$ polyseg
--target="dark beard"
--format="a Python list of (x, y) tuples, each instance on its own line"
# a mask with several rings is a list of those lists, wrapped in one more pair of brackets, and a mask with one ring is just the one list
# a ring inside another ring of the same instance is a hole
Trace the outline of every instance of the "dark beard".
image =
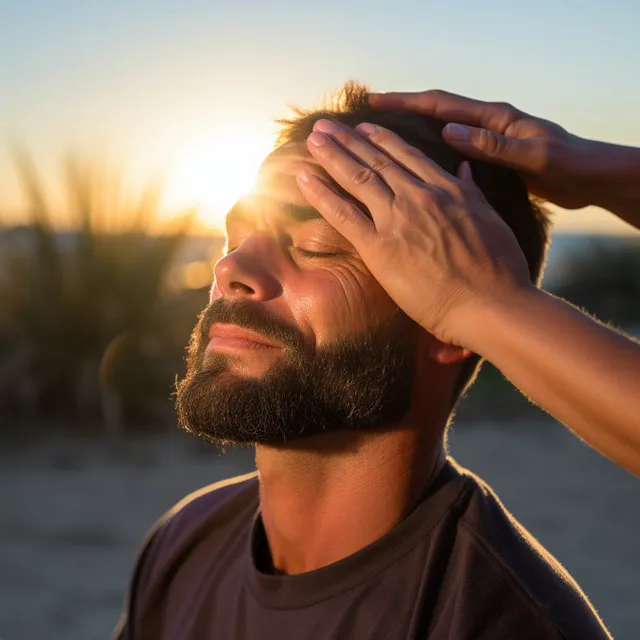
[[(414, 377), (415, 324), (401, 312), (364, 334), (311, 350), (305, 344), (304, 336), (293, 327), (274, 318), (255, 303), (243, 301), (229, 303), (221, 297), (204, 310), (192, 334), (188, 352), (186, 377), (177, 384), (177, 412), (180, 425), (188, 431), (220, 444), (280, 444), (322, 432), (387, 427), (391, 427), (407, 413), (410, 403)], [(206, 351), (210, 326), (216, 322), (236, 324), (253, 330), (286, 346), (281, 359), (260, 378), (241, 377), (230, 372), (228, 355)]]

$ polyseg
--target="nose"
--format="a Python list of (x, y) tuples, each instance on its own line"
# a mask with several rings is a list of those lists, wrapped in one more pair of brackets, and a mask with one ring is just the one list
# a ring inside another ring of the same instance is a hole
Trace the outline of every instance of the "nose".
[(273, 239), (266, 237), (266, 234), (255, 234), (246, 240), (235, 250), (218, 260), (214, 267), (215, 280), (211, 295), (212, 299), (222, 296), (229, 298), (241, 298), (256, 301), (267, 301), (280, 295), (282, 291), (282, 286), (277, 274), (277, 249)]

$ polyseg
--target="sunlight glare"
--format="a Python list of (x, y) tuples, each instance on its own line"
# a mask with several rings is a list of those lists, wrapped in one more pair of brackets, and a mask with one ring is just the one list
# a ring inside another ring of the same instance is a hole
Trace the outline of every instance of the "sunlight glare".
[(198, 208), (200, 221), (205, 225), (216, 231), (223, 230), (225, 214), (237, 200), (252, 188), (260, 164), (273, 148), (273, 141), (267, 136), (263, 134), (230, 127), (228, 132), (217, 132), (186, 145), (174, 164), (174, 169), (169, 178), (165, 194), (168, 201), (175, 206)]

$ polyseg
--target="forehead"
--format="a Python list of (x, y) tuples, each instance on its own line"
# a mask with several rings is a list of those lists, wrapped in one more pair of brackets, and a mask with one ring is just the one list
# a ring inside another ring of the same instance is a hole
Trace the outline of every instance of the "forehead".
[(273, 151), (263, 162), (258, 173), (256, 190), (258, 195), (283, 202), (294, 203), (301, 203), (306, 202), (297, 185), (296, 176), (301, 170), (305, 169), (322, 177), (328, 178), (326, 173), (309, 152), (305, 141), (287, 143)]
[(321, 217), (308, 203), (300, 191), (295, 177), (303, 168), (329, 181), (328, 175), (309, 153), (305, 142), (292, 142), (281, 146), (268, 155), (260, 167), (255, 185), (251, 192), (235, 205), (227, 215), (227, 227), (234, 222), (248, 217), (259, 218), (268, 212), (277, 212), (298, 221)]

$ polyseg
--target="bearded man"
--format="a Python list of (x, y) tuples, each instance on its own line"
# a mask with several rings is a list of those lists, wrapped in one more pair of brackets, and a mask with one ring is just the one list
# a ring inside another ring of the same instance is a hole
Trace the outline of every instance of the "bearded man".
[[(114, 637), (139, 640), (464, 639), (600, 639), (610, 637), (592, 607), (570, 576), (507, 511), (486, 484), (446, 455), (446, 430), (456, 403), (475, 376), (480, 357), (449, 339), (440, 319), (459, 307), (460, 288), (425, 270), (420, 255), (447, 250), (447, 242), (431, 233), (430, 202), (451, 209), (473, 251), (452, 261), (460, 281), (480, 270), (490, 274), (488, 289), (516, 292), (521, 284), (538, 284), (547, 244), (547, 218), (530, 200), (523, 182), (513, 171), (478, 162), (469, 163), (441, 141), (442, 122), (401, 111), (374, 112), (363, 88), (348, 84), (329, 109), (304, 113), (284, 123), (277, 149), (263, 162), (256, 191), (233, 207), (227, 216), (227, 252), (216, 264), (210, 301), (191, 336), (186, 377), (178, 384), (177, 409), (182, 427), (215, 443), (255, 444), (257, 472), (207, 487), (186, 499), (159, 521), (148, 536), (136, 566), (125, 611)], [(392, 242), (402, 237), (404, 251), (389, 251), (374, 273), (366, 266), (379, 246), (362, 241), (369, 234), (386, 231)], [(471, 208), (491, 211), (490, 250), (479, 252)], [(366, 204), (371, 194), (393, 203), (393, 216), (384, 219)], [(423, 317), (421, 304), (428, 291), (440, 291), (440, 306)], [(454, 316), (472, 323), (476, 311), (481, 331), (481, 305), (468, 304)], [(348, 234), (339, 233), (323, 211), (331, 201)], [(390, 145), (384, 151), (368, 140), (372, 133), (382, 131)], [(322, 163), (332, 152), (336, 174), (330, 178)], [(402, 277), (408, 263), (415, 265), (413, 278)]]

